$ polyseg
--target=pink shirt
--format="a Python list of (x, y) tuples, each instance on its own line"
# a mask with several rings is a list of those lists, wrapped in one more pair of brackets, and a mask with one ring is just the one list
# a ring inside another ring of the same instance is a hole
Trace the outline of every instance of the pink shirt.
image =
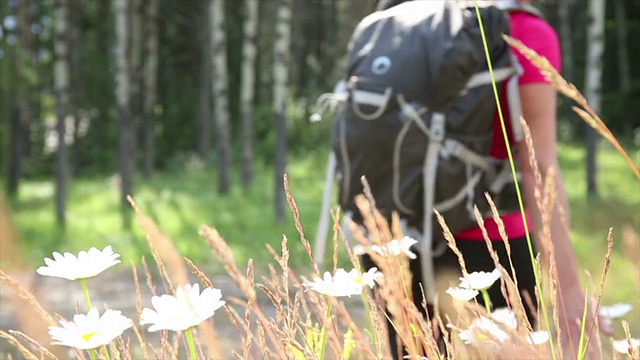
[[(519, 40), (525, 45), (544, 57), (559, 71), (561, 67), (561, 51), (557, 35), (554, 29), (544, 20), (524, 12), (514, 12), (510, 14), (511, 36)], [(520, 85), (543, 83), (547, 82), (539, 70), (517, 50), (512, 49), (524, 71), (519, 80)], [(515, 239), (525, 236), (525, 228), (520, 211), (501, 216), (508, 238)], [(499, 118), (496, 113), (494, 120), (494, 131), (493, 144), (490, 152), (491, 156), (500, 159), (506, 159), (508, 156)], [(457, 233), (455, 238), (467, 240), (483, 240), (482, 230), (478, 227), (468, 229)], [(487, 218), (484, 223), (489, 236), (492, 241), (502, 241), (496, 223), (492, 218)], [(503, 87), (501, 98), (502, 112), (510, 140), (512, 138), (510, 120), (504, 88)], [(528, 229), (532, 230), (531, 223), (527, 215)]]

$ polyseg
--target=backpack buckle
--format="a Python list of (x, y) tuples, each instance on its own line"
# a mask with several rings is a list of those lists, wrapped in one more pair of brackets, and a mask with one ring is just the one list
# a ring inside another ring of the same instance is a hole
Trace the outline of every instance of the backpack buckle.
[(437, 112), (433, 112), (431, 120), (431, 124), (429, 128), (429, 136), (431, 141), (442, 142), (444, 138), (445, 134), (445, 122), (446, 118), (445, 114)]

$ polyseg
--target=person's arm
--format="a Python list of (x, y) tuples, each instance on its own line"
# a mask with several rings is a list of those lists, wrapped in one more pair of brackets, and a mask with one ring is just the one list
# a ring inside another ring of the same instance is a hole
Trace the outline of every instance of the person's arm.
[[(553, 249), (558, 278), (558, 309), (564, 349), (572, 347), (574, 359), (578, 346), (580, 331), (579, 320), (583, 317), (585, 296), (581, 285), (577, 261), (573, 249), (569, 227), (570, 211), (564, 183), (559, 169), (557, 143), (557, 120), (556, 116), (557, 98), (556, 91), (548, 82), (540, 71), (516, 50), (516, 54), (525, 71), (520, 80), (520, 92), (523, 116), (531, 132), (536, 161), (543, 183), (549, 171), (554, 172), (555, 196), (549, 224), (545, 224), (549, 233), (547, 238), (541, 233), (543, 228), (542, 219), (535, 197), (536, 180), (534, 172), (530, 164), (530, 154), (524, 141), (518, 144), (518, 159), (522, 174), (523, 197), (533, 224), (537, 248), (543, 255), (543, 259), (548, 269), (549, 261), (549, 248), (544, 242), (550, 239)], [(548, 60), (557, 70), (561, 69), (561, 52), (557, 35), (551, 26), (546, 22), (525, 17), (512, 23), (513, 36)], [(594, 318), (594, 314), (590, 313), (586, 329), (590, 331)], [(593, 352), (598, 347), (590, 346), (589, 358), (599, 355)], [(611, 332), (610, 328), (600, 322), (601, 331)]]
[[(536, 181), (534, 171), (530, 164), (530, 152), (524, 141), (518, 145), (519, 163), (521, 167), (524, 200), (529, 211), (534, 228), (537, 248), (542, 253), (545, 264), (549, 264), (549, 246), (543, 242), (551, 240), (558, 278), (558, 305), (560, 325), (564, 341), (563, 346), (577, 350), (580, 334), (579, 320), (583, 317), (585, 296), (581, 286), (576, 257), (573, 250), (569, 226), (570, 214), (568, 201), (563, 180), (560, 173), (557, 148), (556, 91), (551, 85), (544, 83), (521, 85), (520, 92), (524, 118), (530, 130), (537, 164), (544, 183), (549, 170), (554, 172), (555, 197), (548, 227), (550, 239), (545, 239), (541, 231), (543, 229), (542, 214), (537, 205), (535, 194)], [(594, 318), (592, 313), (587, 324), (587, 331), (590, 330)], [(595, 346), (590, 346), (590, 356), (597, 356)], [(607, 332), (612, 331), (600, 322), (601, 329)]]
[[(555, 202), (551, 216), (550, 233), (557, 265), (559, 287), (566, 289), (580, 286), (576, 260), (571, 241), (569, 230), (569, 206), (557, 159), (558, 155), (557, 150), (556, 91), (550, 84), (544, 83), (524, 85), (520, 87), (523, 115), (531, 133), (535, 158), (543, 180), (545, 180), (549, 171), (553, 171), (555, 176)], [(521, 168), (525, 202), (530, 213), (536, 235), (538, 250), (546, 250), (546, 246), (541, 243), (542, 237), (540, 233), (543, 227), (541, 215), (535, 199), (535, 176), (534, 171), (530, 164), (531, 153), (524, 142), (518, 145), (519, 162)], [(543, 251), (544, 261), (548, 264), (548, 251)]]
[[(520, 91), (522, 101), (523, 115), (531, 133), (535, 155), (535, 160), (544, 182), (549, 171), (554, 171), (555, 187), (555, 199), (553, 209), (550, 217), (551, 221), (549, 230), (557, 267), (559, 286), (563, 290), (581, 287), (577, 270), (577, 263), (572, 246), (570, 234), (568, 229), (570, 212), (563, 180), (561, 176), (557, 158), (556, 91), (551, 85), (544, 83), (521, 86)], [(523, 141), (519, 146), (518, 152), (522, 175), (524, 199), (531, 216), (539, 250), (543, 250), (543, 258), (548, 265), (549, 255), (540, 232), (543, 228), (542, 215), (538, 208), (535, 197), (535, 176), (534, 171), (530, 164), (531, 153)]]

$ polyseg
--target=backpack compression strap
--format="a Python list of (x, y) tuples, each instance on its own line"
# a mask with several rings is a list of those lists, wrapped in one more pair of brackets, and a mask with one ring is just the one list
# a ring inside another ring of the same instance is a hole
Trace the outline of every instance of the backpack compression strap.
[[(402, 96), (398, 94), (398, 101), (403, 113), (417, 125), (429, 138), (429, 143), (423, 167), (423, 189), (424, 193), (423, 206), (423, 230), (420, 251), (423, 256), (421, 263), (425, 295), (427, 302), (432, 304), (435, 299), (435, 281), (433, 257), (447, 247), (443, 243), (440, 249), (433, 250), (434, 210), (445, 211), (466, 198), (468, 202), (467, 207), (472, 208), (473, 190), (482, 177), (483, 172), (489, 172), (490, 166), (486, 158), (465, 147), (462, 143), (450, 138), (445, 139), (446, 114), (433, 112), (429, 129), (424, 128), (419, 111), (411, 104), (405, 101)], [(456, 156), (467, 164), (467, 184), (454, 196), (435, 205), (435, 186), (439, 157)], [(518, 120), (521, 113), (518, 89), (518, 78), (522, 71), (517, 61), (513, 58), (512, 66), (498, 69), (493, 72), (493, 80), (490, 71), (486, 71), (475, 74), (469, 81), (463, 91), (479, 86), (490, 84), (494, 80), (500, 82), (509, 79), (507, 85), (509, 94), (515, 91), (515, 96), (510, 96), (509, 109), (513, 119), (515, 114)], [(472, 165), (482, 170), (472, 174)]]
[(531, 4), (524, 4), (517, 0), (499, 0), (496, 4), (497, 7), (501, 9), (509, 12), (518, 11), (525, 12), (540, 18), (545, 18), (542, 12)]
[[(379, 111), (387, 106), (390, 100), (388, 93), (378, 94), (348, 86), (346, 81), (342, 80), (336, 84), (333, 92), (320, 96), (316, 105), (317, 113), (312, 114), (311, 121), (321, 121), (321, 114), (328, 110), (334, 112), (351, 97), (354, 107), (359, 110), (358, 104), (375, 106)], [(518, 78), (522, 73), (522, 69), (512, 54), (512, 66), (494, 70), (494, 76), (497, 83), (509, 79), (507, 85), (508, 103), (512, 121), (512, 131), (517, 142), (523, 138), (520, 120), (521, 108), (518, 85)], [(318, 265), (322, 264), (325, 253), (329, 222), (330, 199), (335, 179), (335, 171), (336, 161), (334, 153), (329, 154), (322, 205), (321, 216), (316, 232), (314, 254), (314, 258)], [(446, 139), (440, 145), (437, 152), (444, 156), (455, 156), (482, 169), (490, 168), (486, 160), (453, 139)], [(467, 184), (456, 196), (436, 204), (431, 201), (425, 201), (426, 209), (436, 209), (443, 212), (463, 199), (473, 189), (480, 179), (479, 173), (469, 177)], [(479, 86), (490, 84), (492, 80), (489, 71), (483, 71), (472, 76), (463, 91)], [(415, 115), (420, 116), (412, 105), (403, 102), (402, 98), (397, 99), (406, 115)], [(492, 185), (492, 190), (501, 188), (507, 181), (502, 176), (497, 176)], [(427, 271), (431, 277), (425, 277), (426, 284), (434, 284), (432, 277), (433, 271)], [(429, 244), (428, 254), (432, 254), (431, 246), (432, 242), (430, 238), (423, 242)], [(425, 256), (423, 263), (432, 262), (431, 256)], [(394, 168), (394, 177), (398, 178), (394, 183), (399, 182), (399, 175)], [(421, 121), (417, 121), (416, 126), (425, 127)], [(425, 185), (432, 186), (433, 182), (429, 182), (425, 181)], [(375, 118), (375, 113), (365, 117)], [(429, 131), (423, 128), (423, 132), (428, 135)], [(432, 269), (433, 265), (425, 264), (428, 268)], [(397, 201), (398, 206), (403, 207), (401, 203)], [(425, 216), (433, 211), (425, 212)], [(428, 225), (431, 230), (433, 225)]]

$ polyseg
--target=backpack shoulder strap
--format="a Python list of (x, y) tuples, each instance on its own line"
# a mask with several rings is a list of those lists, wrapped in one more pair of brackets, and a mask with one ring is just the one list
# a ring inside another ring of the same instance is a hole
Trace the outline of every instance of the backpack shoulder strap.
[[(522, 113), (521, 100), (520, 102), (518, 79), (522, 74), (522, 69), (516, 57), (512, 53), (512, 63), (517, 73), (507, 82), (507, 98), (511, 121), (512, 130), (515, 141), (519, 142), (523, 140), (524, 136), (522, 127), (520, 120)], [(507, 0), (500, 3), (499, 7), (508, 12), (523, 12), (539, 18), (544, 19), (544, 16), (542, 12), (531, 4), (524, 4), (517, 0)]]
[(506, 11), (511, 12), (519, 11), (524, 12), (529, 14), (540, 18), (544, 18), (544, 14), (537, 8), (530, 4), (524, 4), (516, 0), (511, 0), (499, 5), (499, 7)]

